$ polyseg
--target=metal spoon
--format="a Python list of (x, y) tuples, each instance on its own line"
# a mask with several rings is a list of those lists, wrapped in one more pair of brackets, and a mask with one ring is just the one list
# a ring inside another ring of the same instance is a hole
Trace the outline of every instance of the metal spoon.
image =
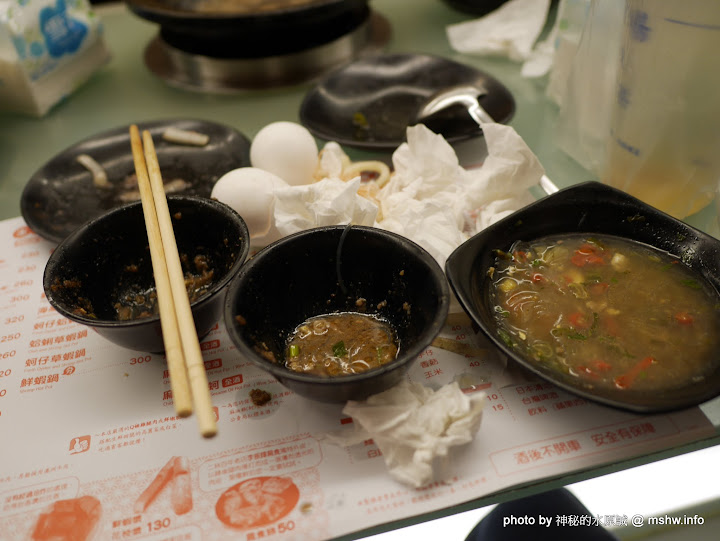
[(416, 116), (416, 122), (420, 123), (432, 115), (453, 105), (459, 104), (467, 108), (469, 114), (478, 125), (489, 122), (495, 121), (479, 103), (478, 98), (487, 94), (487, 90), (482, 85), (460, 85), (445, 89), (435, 94), (421, 107)]
[[(453, 105), (459, 104), (465, 107), (472, 118), (481, 128), (483, 123), (491, 123), (495, 122), (488, 112), (479, 104), (479, 98), (487, 94), (487, 90), (481, 85), (471, 85), (467, 84), (450, 87), (442, 90), (433, 95), (419, 110), (415, 118), (415, 123), (421, 123), (432, 115)], [(544, 192), (549, 195), (558, 191), (558, 188), (546, 175), (542, 175), (539, 183)]]

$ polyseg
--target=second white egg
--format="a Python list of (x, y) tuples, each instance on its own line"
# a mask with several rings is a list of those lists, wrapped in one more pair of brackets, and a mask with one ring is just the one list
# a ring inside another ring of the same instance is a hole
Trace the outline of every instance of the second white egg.
[(269, 233), (273, 225), (273, 210), (275, 198), (273, 192), (280, 188), (288, 187), (288, 183), (274, 174), (255, 167), (245, 167), (230, 171), (221, 177), (215, 184), (211, 193), (211, 197), (223, 202), (235, 210), (244, 220), (248, 227), (251, 239), (256, 240), (260, 239)]

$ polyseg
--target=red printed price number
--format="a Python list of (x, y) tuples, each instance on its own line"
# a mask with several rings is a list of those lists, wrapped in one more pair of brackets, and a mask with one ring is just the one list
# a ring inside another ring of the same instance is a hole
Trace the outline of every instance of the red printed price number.
[(497, 393), (491, 393), (486, 396), (488, 400), (491, 404), (491, 409), (494, 411), (502, 411), (506, 408), (501, 402), (502, 400)]
[(147, 523), (147, 528), (149, 532), (154, 532), (162, 530), (167, 528), (171, 526), (171, 521), (169, 517), (165, 517), (165, 518), (152, 521)]

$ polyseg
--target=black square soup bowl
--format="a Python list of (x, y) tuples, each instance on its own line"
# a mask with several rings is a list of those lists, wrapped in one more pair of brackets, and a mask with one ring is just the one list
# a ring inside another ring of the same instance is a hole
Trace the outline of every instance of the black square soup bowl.
[(635, 412), (656, 412), (676, 410), (699, 404), (720, 395), (720, 350), (712, 361), (712, 369), (700, 380), (664, 390), (652, 390), (609, 388), (586, 388), (578, 379), (529, 360), (505, 342), (499, 331), (490, 294), (488, 270), (495, 264), (495, 250), (508, 251), (515, 241), (531, 241), (552, 235), (589, 233), (609, 235), (644, 244), (674, 255), (708, 282), (716, 295), (720, 288), (720, 241), (664, 213), (617, 189), (593, 181), (575, 185), (539, 200), (493, 224), (469, 239), (455, 250), (446, 261), (446, 274), (451, 287), (465, 311), (497, 348), (509, 358), (538, 376), (574, 394), (602, 404)]

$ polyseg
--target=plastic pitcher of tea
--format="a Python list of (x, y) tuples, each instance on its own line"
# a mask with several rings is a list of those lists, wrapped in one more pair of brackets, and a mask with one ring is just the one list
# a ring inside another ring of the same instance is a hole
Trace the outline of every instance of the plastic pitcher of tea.
[(627, 0), (615, 94), (611, 109), (610, 130), (601, 178), (606, 183), (621, 189), (678, 218), (684, 218), (706, 207), (714, 198), (720, 174), (720, 25), (720, 2), (713, 0)]

